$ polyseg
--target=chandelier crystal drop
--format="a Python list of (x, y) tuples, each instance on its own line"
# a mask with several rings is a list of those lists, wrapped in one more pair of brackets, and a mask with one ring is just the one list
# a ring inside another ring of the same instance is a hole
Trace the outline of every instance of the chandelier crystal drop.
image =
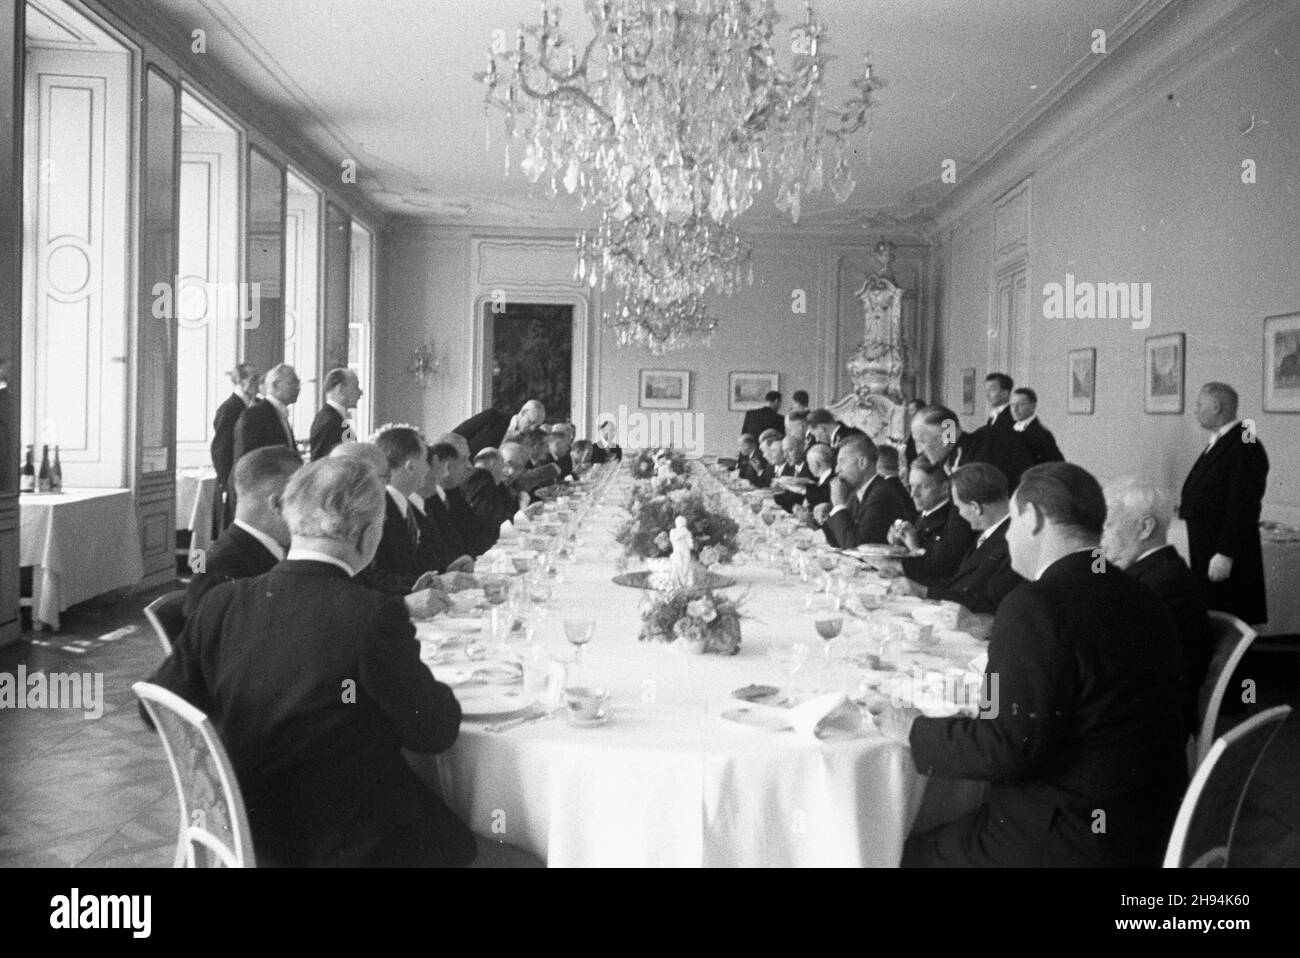
[(873, 92), (883, 85), (868, 65), (851, 83), (854, 93), (839, 109), (826, 106), (827, 34), (808, 3), (805, 20), (782, 32), (773, 0), (584, 0), (593, 35), (583, 43), (568, 38), (553, 0), (541, 0), (541, 22), (519, 28), (512, 47), (500, 37), (488, 55), (488, 69), (474, 76), (486, 86), (485, 104), (505, 111), (507, 170), (512, 155), (520, 156), (520, 170), (553, 197), (563, 192), (578, 196), (582, 207), (600, 210), (600, 227), (579, 238), (580, 274), (594, 286), (622, 288), (620, 308), (646, 300), (684, 319), (697, 316), (703, 307), (687, 301), (735, 289), (748, 270), (748, 249), (736, 231), (736, 222), (768, 184), (777, 207), (799, 221), (805, 196), (828, 188), (837, 201), (845, 202), (855, 186), (849, 165), (849, 137), (868, 123)]
[(675, 302), (661, 303), (620, 294), (613, 307), (606, 311), (605, 321), (615, 334), (616, 340), (621, 347), (635, 346), (645, 348), (656, 356), (681, 348), (706, 346), (717, 325), (717, 319), (711, 315), (702, 301), (694, 297)]

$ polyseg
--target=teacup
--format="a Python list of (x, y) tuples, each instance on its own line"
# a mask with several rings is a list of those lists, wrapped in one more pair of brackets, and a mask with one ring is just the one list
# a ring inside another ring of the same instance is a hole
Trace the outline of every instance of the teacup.
[(588, 687), (571, 687), (564, 690), (565, 716), (570, 722), (589, 723), (599, 722), (606, 719), (608, 715), (609, 692), (603, 689)]

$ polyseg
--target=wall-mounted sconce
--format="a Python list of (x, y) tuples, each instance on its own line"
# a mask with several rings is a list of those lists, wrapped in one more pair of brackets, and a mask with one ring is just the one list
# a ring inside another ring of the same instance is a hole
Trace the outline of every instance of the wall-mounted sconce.
[(439, 371), (439, 362), (434, 351), (432, 344), (422, 344), (415, 349), (407, 368), (407, 373), (419, 381), (421, 388), (427, 388), (429, 379)]

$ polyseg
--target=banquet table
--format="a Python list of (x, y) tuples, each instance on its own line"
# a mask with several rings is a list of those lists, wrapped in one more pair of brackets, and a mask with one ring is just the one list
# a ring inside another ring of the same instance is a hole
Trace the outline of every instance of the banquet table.
[[(742, 598), (742, 646), (737, 656), (691, 655), (669, 645), (637, 641), (643, 591), (614, 584), (616, 549), (612, 534), (620, 516), (608, 505), (625, 499), (626, 487), (615, 483), (586, 526), (586, 542), (573, 563), (562, 563), (550, 614), (537, 633), (558, 660), (567, 650), (562, 621), (581, 617), (596, 621), (595, 638), (584, 649), (584, 672), (611, 693), (612, 715), (608, 724), (594, 728), (570, 727), (561, 716), (494, 733), (467, 717), (456, 746), (436, 760), (412, 755), (413, 764), (475, 832), (528, 850), (552, 866), (897, 866), (908, 830), (948, 821), (975, 808), (984, 793), (981, 783), (930, 781), (916, 772), (908, 748), (877, 731), (868, 716), (859, 737), (826, 741), (790, 730), (776, 731), (728, 721), (721, 714), (743, 705), (730, 693), (752, 682), (781, 686), (789, 677), (768, 654), (769, 644), (799, 636), (814, 642), (809, 663), (823, 651), (803, 604), (809, 586), (760, 561), (720, 567), (738, 583), (728, 591)], [(968, 636), (957, 648), (929, 648), (916, 660), (937, 661), (941, 652), (965, 661), (984, 647)], [(855, 642), (866, 625), (847, 615), (842, 642)], [(427, 631), (457, 627), (436, 620), (421, 627)], [(473, 635), (473, 619), (459, 622)]]
[(57, 494), (21, 494), (20, 499), (21, 528), (20, 539), (21, 566), (33, 566), (33, 620), (57, 629), (60, 624), (60, 613), (76, 603), (116, 589), (134, 586), (144, 577), (133, 493), (129, 490), (67, 489)]
[[(1286, 527), (1261, 528), (1261, 542), (1264, 568), (1268, 621), (1259, 631), (1265, 635), (1291, 635), (1300, 634), (1300, 574), (1300, 532)], [(1186, 561), (1190, 561), (1186, 523), (1180, 519), (1171, 523), (1168, 539)]]
[(212, 542), (213, 512), (216, 507), (217, 489), (216, 472), (210, 469), (194, 469), (180, 472), (176, 479), (176, 530), (181, 531), (188, 530), (191, 534), (190, 549), (206, 549)]

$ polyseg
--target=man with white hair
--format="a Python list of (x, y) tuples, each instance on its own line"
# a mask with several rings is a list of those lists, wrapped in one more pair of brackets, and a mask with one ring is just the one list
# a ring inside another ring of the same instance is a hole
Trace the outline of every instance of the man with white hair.
[(218, 406), (213, 422), (213, 436), (210, 448), (213, 463), (217, 476), (217, 506), (214, 510), (214, 536), (232, 523), (235, 512), (235, 497), (231, 476), (236, 460), (234, 452), (234, 435), (236, 426), (242, 414), (256, 399), (262, 377), (250, 363), (239, 363), (228, 373), (234, 388), (230, 396)]
[(512, 417), (495, 408), (489, 408), (471, 417), (455, 427), (453, 431), (465, 437), (469, 445), (471, 455), (475, 455), (484, 448), (499, 448), (507, 438), (541, 426), (546, 421), (546, 409), (539, 400), (531, 399), (524, 403), (519, 412)]
[(284, 493), (283, 510), (292, 538), (287, 558), (265, 575), (217, 585), (205, 596), (165, 662), (149, 680), (177, 694), (212, 718), (234, 768), (248, 815), (257, 864), (267, 866), (464, 866), (475, 858), (474, 836), (412, 772), (401, 750), (433, 755), (450, 749), (458, 735), (462, 712), (453, 692), (422, 663), (413, 625), (401, 600), (368, 589), (354, 578), (372, 560), (383, 532), (386, 492), (371, 466), (346, 456), (315, 461), (295, 474)]
[(1238, 419), (1238, 395), (1231, 385), (1217, 381), (1204, 384), (1196, 400), (1195, 415), (1198, 423), (1209, 435), (1209, 442), (1192, 467), (1183, 485), (1179, 513), (1187, 524), (1190, 565), (1200, 583), (1209, 608), (1227, 612), (1252, 625), (1267, 622), (1267, 602), (1259, 524), (1270, 463), (1251, 423)]
[(471, 508), (482, 523), (492, 525), (499, 530), (502, 523), (510, 520), (522, 506), (522, 497), (512, 489), (508, 481), (506, 461), (499, 449), (488, 448), (480, 451), (473, 460), (474, 467), (464, 482), (465, 496)]
[(1107, 514), (1100, 545), (1107, 559), (1153, 591), (1173, 617), (1180, 639), (1183, 662), (1183, 690), (1184, 716), (1189, 731), (1196, 731), (1198, 694), (1205, 677), (1214, 650), (1205, 601), (1195, 577), (1173, 545), (1167, 544), (1166, 537), (1172, 517), (1172, 508), (1165, 493), (1149, 481), (1127, 477), (1111, 483), (1106, 489)]
[(254, 449), (270, 446), (282, 445), (297, 450), (296, 442), (289, 418), (288, 407), (296, 403), (300, 390), (300, 380), (293, 367), (282, 363), (272, 368), (266, 375), (264, 398), (250, 405), (241, 415), (235, 427), (233, 453), (235, 462)]

